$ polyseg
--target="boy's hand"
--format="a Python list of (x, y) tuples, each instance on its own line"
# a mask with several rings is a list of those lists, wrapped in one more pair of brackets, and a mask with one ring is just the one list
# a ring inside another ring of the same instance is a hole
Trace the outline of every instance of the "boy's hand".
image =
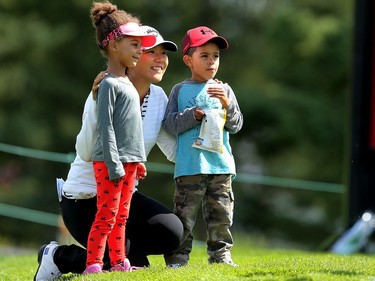
[(231, 102), (228, 98), (227, 95), (226, 91), (221, 87), (209, 86), (211, 87), (207, 88), (207, 93), (210, 97), (214, 98), (218, 98), (220, 102), (224, 108), (227, 108)]
[(200, 122), (201, 120), (202, 122), (203, 117), (205, 114), (203, 109), (199, 107), (196, 107), (194, 110), (194, 116), (196, 120)]
[(96, 101), (97, 99), (97, 95), (99, 87), (99, 85), (102, 80), (107, 74), (107, 72), (105, 71), (101, 71), (96, 77), (94, 80), (92, 87), (92, 95), (94, 100)]
[(137, 170), (136, 178), (137, 180), (141, 180), (145, 178), (147, 175), (147, 171), (146, 167), (144, 163), (138, 163)]

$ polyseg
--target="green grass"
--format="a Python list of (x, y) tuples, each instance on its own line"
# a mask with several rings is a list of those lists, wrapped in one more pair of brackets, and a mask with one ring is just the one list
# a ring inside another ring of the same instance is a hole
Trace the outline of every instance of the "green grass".
[[(221, 264), (208, 265), (204, 246), (195, 246), (188, 266), (177, 269), (170, 269), (165, 267), (162, 256), (150, 256), (151, 267), (143, 270), (127, 273), (108, 273), (85, 276), (69, 274), (58, 279), (64, 281), (113, 280), (126, 281), (124, 280), (142, 281), (151, 280), (174, 281), (182, 280), (186, 281), (207, 280), (250, 280), (269, 281), (273, 280), (294, 281), (306, 281), (310, 280), (323, 281), (367, 280), (372, 281), (375, 277), (375, 256), (358, 254), (349, 256), (343, 256), (324, 253), (270, 249), (260, 249), (249, 246), (236, 244), (232, 251), (233, 259), (240, 266), (236, 268)], [(37, 267), (36, 254), (2, 256), (0, 251), (0, 281), (28, 281), (32, 280)]]

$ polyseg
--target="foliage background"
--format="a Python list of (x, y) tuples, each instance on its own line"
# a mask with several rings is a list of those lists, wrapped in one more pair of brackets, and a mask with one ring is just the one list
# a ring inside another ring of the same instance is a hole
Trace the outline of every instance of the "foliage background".
[[(220, 70), (217, 77), (231, 85), (235, 92), (244, 116), (244, 128), (231, 139), (239, 173), (345, 184), (347, 169), (348, 99), (351, 88), (354, 2), (337, 0), (193, 0), (189, 1), (163, 0), (157, 1), (138, 0), (134, 1), (112, 1), (119, 7), (140, 16), (143, 23), (157, 28), (165, 39), (175, 41), (179, 46), (186, 29), (206, 24), (228, 39), (231, 48), (222, 52)], [(89, 19), (89, 10), (93, 1), (83, 0), (50, 1), (26, 0), (0, 0), (0, 143), (4, 143), (54, 152), (69, 153), (74, 151), (75, 137), (79, 130), (83, 105), (96, 74), (105, 68), (105, 63), (95, 44), (94, 30)], [(337, 231), (342, 223), (344, 203), (342, 194), (297, 190), (234, 182), (236, 201), (234, 231), (265, 238), (271, 245), (314, 248)], [(58, 207), (55, 189), (55, 177), (66, 177), (70, 165), (0, 153), (0, 202), (58, 214)], [(50, 239), (56, 228), (0, 217), (0, 234), (16, 242), (40, 243)], [(156, 198), (171, 207), (174, 185), (170, 174), (151, 173), (141, 186), (142, 192)], [(173, 85), (189, 76), (189, 70), (182, 63), (181, 52), (169, 54), (170, 66), (161, 85), (168, 94)], [(149, 162), (168, 163), (156, 147), (149, 157)], [(205, 240), (202, 221), (198, 221), (196, 238)]]

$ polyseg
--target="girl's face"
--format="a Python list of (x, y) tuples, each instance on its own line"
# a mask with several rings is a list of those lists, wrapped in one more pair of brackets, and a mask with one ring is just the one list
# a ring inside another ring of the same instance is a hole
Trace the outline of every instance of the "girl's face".
[(203, 82), (208, 80), (214, 78), (219, 68), (220, 60), (219, 61), (220, 51), (216, 44), (212, 42), (209, 42), (204, 45), (197, 47), (193, 54), (190, 56), (185, 56), (184, 59), (185, 63), (189, 66), (192, 72), (192, 79)]
[(169, 63), (167, 52), (163, 44), (160, 44), (151, 49), (143, 51), (139, 61), (135, 68), (128, 69), (128, 75), (131, 80), (133, 78), (138, 80), (142, 80), (146, 83), (157, 83), (161, 81)]
[(142, 53), (141, 50), (141, 37), (127, 36), (125, 36), (120, 40), (116, 42), (117, 44), (117, 56), (119, 60), (119, 63), (125, 67), (135, 67), (137, 64), (140, 58)]

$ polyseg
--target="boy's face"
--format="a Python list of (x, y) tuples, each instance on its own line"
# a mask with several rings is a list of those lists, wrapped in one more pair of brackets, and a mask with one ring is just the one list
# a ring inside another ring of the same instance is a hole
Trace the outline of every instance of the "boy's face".
[(194, 53), (190, 56), (184, 55), (184, 61), (190, 68), (192, 72), (192, 79), (199, 81), (204, 82), (210, 79), (214, 78), (219, 68), (219, 60), (220, 52), (219, 48), (214, 42), (209, 42), (204, 45), (197, 47)]

